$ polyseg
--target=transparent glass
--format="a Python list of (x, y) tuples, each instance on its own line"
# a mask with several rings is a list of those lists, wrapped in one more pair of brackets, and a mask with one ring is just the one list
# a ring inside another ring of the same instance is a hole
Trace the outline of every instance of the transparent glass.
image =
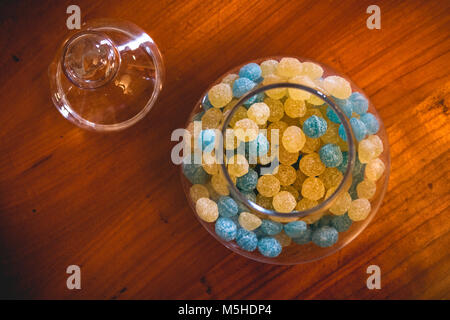
[[(324, 110), (327, 106), (336, 113), (342, 124), (347, 137), (352, 137), (347, 142), (348, 162), (343, 173), (343, 177), (333, 193), (313, 208), (301, 211), (295, 210), (288, 214), (265, 208), (250, 199), (236, 187), (235, 181), (228, 172), (225, 161), (220, 165), (221, 171), (226, 181), (230, 196), (242, 207), (262, 220), (267, 219), (275, 219), (279, 217), (286, 220), (282, 224), (298, 219), (309, 221), (308, 228), (320, 222), (324, 216), (335, 216), (329, 210), (341, 194), (352, 191), (356, 194), (355, 184), (367, 178), (361, 178), (361, 170), (365, 170), (366, 165), (359, 162), (358, 155), (359, 142), (355, 138), (355, 134), (348, 117), (337, 104), (335, 99), (319, 86), (312, 86), (284, 81), (279, 83), (264, 85), (260, 83), (253, 89), (237, 100), (232, 101), (233, 106), (229, 107), (217, 129), (225, 136), (226, 129), (230, 127), (230, 122), (237, 111), (247, 101), (258, 94), (265, 93), (269, 90), (285, 88), (303, 90), (323, 100), (324, 105), (317, 106), (309, 105), (309, 107)], [(323, 258), (339, 250), (356, 238), (367, 226), (373, 218), (380, 207), (387, 188), (390, 166), (389, 147), (385, 128), (374, 106), (360, 88), (355, 85), (350, 79), (338, 73), (328, 66), (314, 61), (298, 58), (302, 62), (312, 62), (321, 66), (324, 71), (321, 79), (333, 75), (337, 75), (347, 80), (350, 84), (353, 92), (360, 92), (368, 101), (369, 106), (367, 111), (375, 116), (379, 124), (379, 129), (376, 134), (383, 143), (383, 152), (377, 156), (384, 163), (385, 169), (381, 176), (376, 182), (376, 192), (369, 200), (371, 206), (370, 213), (363, 221), (354, 221), (346, 231), (339, 232), (337, 242), (328, 247), (320, 247), (312, 242), (302, 245), (292, 242), (283, 248), (280, 254), (276, 257), (268, 257), (263, 255), (256, 249), (250, 252), (243, 249), (237, 245), (236, 241), (225, 241), (215, 233), (215, 222), (206, 222), (196, 214), (196, 206), (191, 196), (190, 191), (192, 184), (183, 173), (183, 168), (180, 169), (182, 183), (188, 202), (198, 220), (212, 236), (229, 249), (245, 257), (261, 262), (274, 264), (289, 265), (309, 262)], [(206, 95), (213, 86), (220, 83), (229, 74), (239, 74), (239, 71), (246, 63), (229, 71), (212, 84), (194, 107), (186, 126), (189, 132), (192, 132), (192, 122), (199, 120), (199, 115), (204, 114)], [(250, 61), (258, 64), (269, 59), (280, 61), (281, 57), (269, 57)], [(221, 195), (210, 195), (210, 199), (216, 202)], [(193, 143), (197, 143), (197, 138), (194, 134)], [(298, 118), (288, 120), (295, 123)], [(212, 182), (207, 182), (209, 190)], [(301, 201), (301, 195), (296, 200)], [(284, 218), (293, 218), (288, 221)], [(244, 210), (240, 209), (239, 214)]]
[(67, 119), (76, 125), (85, 129), (100, 131), (112, 131), (124, 129), (134, 124), (145, 116), (150, 110), (157, 99), (162, 87), (164, 79), (164, 69), (162, 57), (157, 46), (150, 36), (137, 26), (129, 22), (107, 19), (102, 19), (89, 22), (64, 40), (49, 68), (49, 77), (52, 100), (59, 112)]

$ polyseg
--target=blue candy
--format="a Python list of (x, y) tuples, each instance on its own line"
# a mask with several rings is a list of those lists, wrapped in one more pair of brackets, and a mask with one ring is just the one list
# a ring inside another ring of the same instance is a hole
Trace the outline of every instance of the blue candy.
[(330, 225), (335, 228), (338, 232), (342, 232), (347, 231), (350, 227), (352, 223), (352, 220), (349, 218), (347, 213), (343, 214), (345, 215), (333, 216), (333, 217)]
[(348, 153), (347, 151), (343, 151), (342, 153), (343, 159), (341, 163), (341, 164), (338, 165), (337, 169), (343, 173), (345, 173), (347, 169), (348, 161)]
[(286, 234), (292, 238), (297, 238), (302, 237), (303, 233), (306, 232), (307, 228), (307, 224), (303, 221), (294, 221), (288, 223), (284, 225), (284, 230)]
[[(351, 118), (350, 120), (350, 124), (354, 135), (357, 141), (359, 141), (363, 140), (367, 133), (367, 129), (364, 123), (360, 120), (356, 118)], [(343, 126), (343, 124), (341, 124), (339, 128), (339, 137), (345, 141), (347, 141), (345, 130)]]
[(257, 82), (261, 76), (262, 72), (260, 67), (258, 64), (254, 63), (249, 63), (241, 68), (239, 72), (239, 77), (242, 78), (246, 78), (252, 81)]
[(219, 215), (222, 217), (230, 218), (237, 215), (238, 211), (238, 206), (235, 200), (228, 196), (224, 196), (220, 197), (217, 203), (218, 207)]
[(214, 149), (215, 141), (215, 130), (213, 129), (205, 129), (207, 130), (202, 130), (198, 138), (198, 144), (201, 150), (205, 152), (210, 152)]
[(215, 224), (215, 231), (218, 236), (225, 241), (230, 241), (235, 239), (237, 234), (237, 225), (231, 219), (227, 218), (218, 218)]
[(279, 233), (283, 230), (283, 226), (281, 223), (273, 221), (267, 219), (263, 219), (260, 227), (264, 234), (271, 236), (275, 235)]
[(250, 168), (247, 174), (237, 178), (236, 185), (241, 191), (245, 191), (249, 192), (253, 191), (256, 187), (258, 179), (258, 173), (252, 169)]
[(292, 239), (294, 242), (301, 245), (309, 243), (312, 239), (312, 230), (309, 228), (307, 228), (299, 237), (293, 238)]
[(338, 232), (335, 228), (327, 226), (324, 226), (317, 229), (313, 232), (312, 239), (313, 243), (314, 243), (320, 247), (329, 247), (333, 245), (337, 242), (338, 238)]
[(379, 128), (379, 123), (375, 116), (373, 114), (369, 113), (366, 113), (360, 116), (360, 122), (361, 120), (364, 124), (367, 130), (367, 133), (370, 134), (375, 134), (378, 132)]
[(258, 156), (258, 157), (266, 155), (268, 153), (270, 146), (269, 142), (265, 135), (261, 133), (259, 133), (256, 139), (253, 140), (248, 143), (248, 148), (249, 156)]
[(237, 232), (236, 238), (236, 242), (240, 248), (244, 249), (243, 250), (251, 252), (255, 250), (258, 244), (258, 239), (255, 233), (251, 231), (245, 230), (244, 228), (240, 228)]
[(202, 101), (202, 105), (205, 111), (211, 108), (213, 108), (213, 107), (209, 100), (208, 94), (206, 94), (203, 99)]
[(256, 86), (256, 83), (246, 78), (237, 78), (233, 84), (233, 89), (232, 87), (233, 95), (234, 97), (239, 98), (241, 97)]
[(350, 101), (352, 105), (353, 111), (354, 112), (361, 115), (367, 112), (368, 108), (368, 101), (362, 94), (358, 92), (354, 92), (349, 98), (349, 102)]
[(330, 226), (331, 222), (331, 221), (333, 217), (332, 215), (325, 215), (313, 224), (316, 229), (325, 226)]
[[(353, 111), (351, 102), (347, 99), (339, 99), (335, 98), (335, 101), (338, 107), (343, 111), (345, 115), (349, 118), (351, 117)], [(335, 123), (341, 123), (340, 119), (331, 107), (328, 107), (326, 113), (327, 116), (330, 120), (331, 121)]]
[(303, 124), (303, 130), (305, 134), (306, 135), (311, 138), (318, 138), (324, 134), (327, 130), (327, 122), (322, 118), (315, 115), (313, 115), (307, 119)]
[(201, 165), (188, 163), (187, 164), (183, 163), (182, 168), (183, 173), (189, 181), (193, 184), (204, 184), (208, 182), (209, 177), (208, 173), (206, 173)]
[(282, 246), (281, 245), (275, 238), (269, 237), (264, 237), (258, 241), (258, 249), (261, 254), (267, 257), (276, 257), (280, 254), (282, 250)]
[(325, 165), (327, 167), (336, 167), (340, 165), (342, 163), (343, 159), (342, 153), (338, 145), (334, 144), (327, 144), (323, 146), (322, 146), (319, 151), (319, 155), (321, 160)]

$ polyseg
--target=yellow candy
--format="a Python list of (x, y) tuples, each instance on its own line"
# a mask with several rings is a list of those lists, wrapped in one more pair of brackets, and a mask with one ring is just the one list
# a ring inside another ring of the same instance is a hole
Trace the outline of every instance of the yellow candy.
[(247, 118), (237, 121), (234, 127), (234, 133), (237, 138), (241, 141), (245, 142), (252, 141), (256, 139), (258, 135), (259, 129), (257, 125), (253, 120)]
[(373, 143), (368, 139), (364, 139), (359, 142), (358, 147), (358, 156), (361, 163), (367, 163), (371, 160), (375, 159), (377, 157), (376, 152), (376, 147), (374, 143)]
[(294, 58), (286, 57), (287, 58), (282, 58), (278, 64), (276, 70), (276, 74), (281, 77), (284, 78), (291, 78), (297, 76), (301, 74), (303, 69), (302, 64), (298, 59)]
[(370, 202), (366, 199), (357, 199), (353, 201), (352, 202), (349, 209), (348, 210), (348, 215), (351, 220), (356, 221), (361, 221), (367, 218), (368, 215), (370, 214), (371, 208)]
[(288, 152), (292, 153), (299, 152), (303, 147), (306, 141), (306, 139), (305, 135), (301, 129), (299, 127), (295, 126), (289, 126), (284, 132), (282, 138), (282, 143), (284, 147)]
[[(289, 97), (295, 100), (306, 100), (310, 98), (312, 94), (307, 91), (299, 89), (289, 88), (288, 87), (288, 91)], [(289, 82), (291, 83), (300, 84), (311, 88), (315, 88), (315, 84), (309, 77), (303, 76), (297, 76), (295, 77), (290, 79)]]
[(278, 166), (277, 171), (275, 174), (276, 178), (280, 181), (281, 186), (287, 186), (293, 184), (297, 177), (295, 168), (294, 168), (290, 166), (282, 164)]
[(325, 90), (335, 97), (341, 99), (345, 99), (349, 98), (352, 92), (352, 90), (349, 82), (343, 78), (338, 76), (328, 76), (330, 77), (326, 77), (323, 81), (323, 85)]
[(325, 188), (321, 180), (317, 178), (312, 177), (308, 177), (304, 182), (302, 186), (301, 193), (303, 197), (313, 200), (317, 200), (316, 201), (320, 199), (324, 196), (325, 192)]
[(268, 120), (268, 121), (272, 122), (276, 122), (282, 119), (284, 115), (284, 111), (283, 104), (281, 101), (274, 99), (270, 98), (266, 98), (265, 100), (264, 98), (264, 103), (268, 106), (270, 110), (270, 114)]
[(268, 140), (272, 145), (272, 138), (277, 143), (275, 144), (279, 144), (280, 138), (285, 130), (288, 126), (285, 122), (281, 121), (277, 121), (270, 124), (267, 129), (267, 136)]
[(317, 151), (320, 147), (322, 143), (320, 139), (318, 138), (311, 138), (307, 136), (306, 135), (306, 139), (305, 144), (301, 151), (304, 153), (312, 153)]
[(229, 74), (222, 79), (222, 83), (228, 84), (231, 88), (233, 84), (236, 79), (240, 77), (236, 74)]
[(227, 181), (223, 175), (224, 174), (218, 173), (211, 177), (211, 184), (213, 188), (218, 194), (222, 196), (226, 196), (230, 194)]
[(381, 159), (377, 158), (377, 159), (372, 160), (368, 163), (367, 164), (365, 168), (365, 176), (366, 176), (368, 180), (376, 182), (382, 175), (385, 169), (385, 165)]
[(282, 247), (286, 247), (290, 245), (292, 241), (292, 239), (282, 231), (282, 232), (279, 233), (273, 236), (274, 238), (278, 240)]
[(249, 168), (249, 165), (247, 160), (244, 155), (238, 154), (237, 154), (228, 160), (228, 164), (227, 166), (229, 174), (230, 174), (236, 177), (240, 177), (244, 175), (248, 172)]
[[(342, 215), (346, 213), (350, 207), (351, 203), (352, 203), (352, 199), (349, 193), (348, 192), (344, 192), (336, 197), (329, 210), (329, 211), (335, 215)], [(329, 189), (333, 191), (330, 193), (334, 193), (335, 190), (331, 189)], [(327, 194), (328, 196), (328, 191)]]
[(192, 203), (196, 203), (198, 199), (203, 198), (209, 198), (209, 194), (208, 189), (203, 185), (199, 184), (195, 184), (191, 186), (190, 191), (189, 189), (191, 200), (194, 202)]
[(310, 177), (313, 177), (321, 175), (325, 170), (325, 166), (320, 159), (320, 158), (319, 154), (315, 153), (311, 153), (302, 157), (299, 164), (299, 169), (305, 174)]
[(266, 103), (255, 103), (251, 105), (252, 106), (248, 109), (247, 114), (249, 119), (253, 120), (256, 124), (261, 125), (266, 124), (267, 121), (270, 115), (270, 110)]
[(249, 231), (251, 231), (257, 229), (262, 223), (261, 219), (255, 215), (248, 212), (242, 212), (239, 216), (238, 220), (241, 227)]
[(275, 176), (271, 175), (264, 175), (259, 178), (256, 187), (259, 193), (263, 196), (268, 197), (272, 197), (276, 195), (280, 190), (280, 183), (279, 181)]
[(297, 161), (299, 157), (299, 152), (296, 152), (292, 153), (286, 150), (282, 144), (281, 144), (278, 149), (278, 153), (279, 161), (281, 164), (287, 165), (291, 165), (297, 162)]
[[(281, 88), (272, 89), (265, 91), (265, 94), (269, 97), (273, 99), (280, 99), (284, 97), (287, 93), (287, 88), (285, 88), (281, 87)], [(277, 75), (273, 74), (270, 74), (265, 77), (263, 81), (263, 85), (267, 85), (285, 82), (287, 81)]]
[(291, 185), (287, 185), (289, 186), (281, 186), (280, 190), (282, 191), (286, 191), (290, 193), (294, 196), (295, 199), (298, 199), (300, 194), (299, 193), (297, 189), (293, 186)]
[(196, 211), (199, 218), (207, 222), (212, 222), (216, 221), (219, 215), (218, 210), (218, 208), (217, 203), (207, 198), (201, 198), (197, 200), (196, 205)]
[(233, 96), (231, 88), (229, 84), (225, 83), (221, 83), (214, 86), (209, 90), (208, 95), (209, 100), (212, 106), (216, 108), (221, 108), (228, 104), (231, 101)]
[(284, 110), (286, 114), (287, 115), (291, 118), (298, 118), (304, 116), (306, 112), (306, 106), (304, 101), (302, 100), (296, 100), (289, 98), (288, 97), (284, 103)]
[(341, 171), (340, 171), (336, 168), (325, 168), (324, 172), (319, 177), (322, 181), (323, 182), (326, 189), (331, 189), (329, 188), (337, 187), (341, 182), (343, 178), (343, 175)]
[(374, 145), (375, 149), (375, 157), (378, 157), (383, 151), (383, 143), (381, 139), (376, 135), (370, 135), (367, 137), (367, 141), (368, 139)]
[(233, 129), (226, 129), (224, 142), (224, 146), (226, 150), (233, 150), (237, 148), (240, 143), (239, 139), (235, 136), (234, 131)]
[(376, 191), (376, 186), (375, 182), (368, 180), (364, 180), (358, 184), (356, 188), (357, 194), (359, 198), (364, 198), (370, 200), (374, 195)]
[(307, 177), (301, 170), (297, 170), (296, 173), (297, 177), (294, 183), (293, 182), (293, 187), (297, 189), (297, 190), (301, 190), (303, 183), (306, 179)]
[(305, 62), (303, 63), (302, 64), (303, 69), (302, 71), (302, 75), (304, 75), (314, 80), (318, 79), (322, 77), (324, 71), (322, 67), (320, 65), (310, 62)]
[(267, 209), (272, 210), (273, 209), (272, 202), (272, 198), (270, 197), (266, 197), (260, 194), (258, 194), (256, 198), (256, 203), (262, 207)]
[(261, 75), (263, 78), (267, 77), (267, 76), (275, 73), (278, 63), (278, 61), (274, 60), (266, 60), (260, 64), (261, 71), (262, 71)]
[(288, 213), (292, 211), (293, 211), (296, 206), (297, 202), (293, 195), (290, 193), (286, 191), (281, 191), (273, 197), (273, 199), (272, 203), (275, 210), (282, 213)]
[(205, 113), (201, 119), (203, 129), (215, 129), (220, 127), (220, 124), (222, 120), (222, 114), (221, 110), (214, 108), (209, 108)]
[(330, 144), (328, 143), (338, 144), (340, 139), (338, 134), (339, 124), (329, 121), (327, 121), (327, 131), (320, 138), (324, 144)]

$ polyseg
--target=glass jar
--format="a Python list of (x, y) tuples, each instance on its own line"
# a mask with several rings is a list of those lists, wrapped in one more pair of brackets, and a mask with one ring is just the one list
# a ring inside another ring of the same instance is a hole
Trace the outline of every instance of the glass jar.
[[(385, 128), (374, 106), (354, 83), (329, 67), (314, 61), (291, 57), (271, 57), (256, 60), (232, 69), (212, 84), (194, 107), (186, 126), (181, 173), (182, 184), (189, 203), (199, 221), (211, 235), (229, 249), (253, 260), (275, 264), (299, 264), (323, 258), (337, 251), (355, 239), (368, 225), (380, 207), (387, 188), (390, 165), (389, 147)], [(289, 149), (289, 135), (292, 130), (302, 136), (304, 141), (298, 152)], [(248, 166), (233, 166), (232, 159), (239, 161), (241, 155), (245, 156)], [(337, 148), (340, 159), (327, 158)], [(267, 108), (253, 105), (260, 103), (269, 107), (269, 118), (264, 114)], [(209, 99), (211, 94), (214, 106)]]

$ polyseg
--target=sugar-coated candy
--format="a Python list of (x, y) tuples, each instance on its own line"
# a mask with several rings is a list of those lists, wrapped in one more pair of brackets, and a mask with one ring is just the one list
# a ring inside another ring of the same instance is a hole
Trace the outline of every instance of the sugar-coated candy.
[(217, 202), (219, 214), (221, 217), (230, 218), (237, 215), (238, 213), (238, 206), (235, 200), (232, 198), (228, 196), (221, 196)]
[(280, 190), (280, 183), (278, 179), (273, 175), (264, 175), (259, 178), (257, 183), (257, 187), (256, 187), (259, 193), (266, 197), (272, 197), (276, 195)]
[(223, 240), (226, 241), (230, 241), (235, 239), (237, 234), (237, 227), (235, 223), (231, 219), (227, 218), (219, 217), (221, 218), (218, 218), (215, 224), (215, 231), (218, 236)]
[(324, 71), (322, 67), (319, 65), (315, 63), (309, 62), (303, 62), (302, 65), (302, 74), (307, 76), (311, 79), (315, 80), (321, 78), (323, 74)]
[(329, 247), (333, 245), (337, 242), (338, 238), (338, 232), (335, 228), (328, 226), (324, 226), (315, 230), (312, 235), (312, 239), (313, 243), (314, 243), (320, 247)]
[(293, 153), (286, 150), (282, 144), (278, 146), (278, 154), (279, 162), (286, 165), (292, 165), (296, 163), (299, 157), (299, 152), (293, 152)]
[(279, 233), (283, 230), (283, 224), (282, 224), (278, 222), (265, 219), (264, 219), (260, 227), (262, 231), (263, 231), (265, 235), (273, 236)]
[(349, 82), (343, 78), (338, 76), (327, 76), (323, 81), (323, 85), (325, 90), (333, 96), (340, 99), (345, 99), (349, 98), (352, 92), (351, 87)]
[(302, 196), (311, 200), (316, 200), (316, 201), (320, 199), (324, 196), (325, 192), (325, 188), (322, 181), (320, 179), (313, 177), (308, 177), (303, 183), (301, 192)]
[(315, 115), (319, 117), (323, 117), (323, 115), (319, 109), (320, 108), (312, 107), (308, 107), (308, 105), (305, 113), (304, 116), (300, 117), (300, 123), (302, 127), (303, 125), (303, 124), (307, 119), (313, 115)]
[(303, 69), (302, 67), (302, 63), (297, 59), (295, 58), (287, 57), (281, 59), (276, 68), (276, 74), (281, 77), (284, 78), (288, 79), (297, 76), (301, 74)]
[(211, 185), (216, 193), (222, 196), (226, 196), (230, 194), (227, 181), (221, 171), (211, 177)]
[(271, 60), (267, 60), (261, 63), (260, 66), (262, 72), (261, 76), (265, 78), (267, 76), (275, 73), (277, 66), (279, 62), (277, 60), (269, 59)]
[(251, 252), (255, 250), (258, 244), (258, 240), (257, 236), (254, 232), (246, 230), (243, 228), (239, 228), (237, 232), (236, 238), (236, 242), (241, 249)]
[(303, 123), (303, 131), (305, 135), (311, 138), (318, 138), (324, 134), (327, 130), (327, 122), (322, 118), (314, 115), (310, 117)]
[(237, 138), (241, 141), (247, 142), (256, 139), (258, 135), (259, 129), (256, 123), (252, 120), (248, 118), (246, 118), (241, 120), (237, 121), (234, 127), (234, 133)]
[(273, 208), (277, 211), (283, 213), (288, 213), (293, 211), (297, 203), (297, 202), (293, 195), (290, 193), (286, 191), (281, 191), (273, 197), (273, 202), (272, 200)]
[(331, 227), (335, 228), (338, 232), (344, 232), (348, 230), (352, 224), (352, 220), (349, 218), (347, 213), (344, 214), (339, 216), (336, 216), (332, 217), (331, 223)]
[(385, 165), (381, 159), (377, 158), (377, 159), (372, 160), (366, 165), (365, 170), (365, 175), (367, 179), (373, 181), (377, 181), (382, 175), (385, 169)]
[(293, 184), (296, 178), (297, 177), (295, 168), (291, 166), (281, 164), (281, 165), (278, 166), (277, 171), (275, 175), (279, 181), (281, 186), (287, 186)]
[[(249, 201), (254, 202), (256, 202), (256, 197), (255, 193), (251, 191), (249, 192), (247, 192), (241, 191), (241, 195)], [(239, 200), (235, 199), (238, 205), (239, 211), (239, 212), (243, 212), (248, 210), (247, 206), (242, 202)]]
[(220, 167), (220, 166), (217, 161), (215, 154), (212, 152), (204, 152), (202, 155), (202, 166), (205, 171), (209, 174), (211, 175), (215, 175), (219, 173)]
[(273, 209), (272, 202), (272, 198), (270, 197), (266, 197), (259, 193), (258, 194), (256, 197), (256, 203), (262, 207), (266, 209), (272, 210)]
[(367, 112), (368, 108), (368, 101), (362, 94), (358, 92), (353, 92), (355, 93), (352, 93), (349, 99), (352, 105), (353, 112), (357, 113), (357, 114), (361, 115)]
[(299, 211), (304, 211), (312, 208), (318, 205), (318, 203), (317, 201), (306, 198), (302, 198), (297, 204), (296, 206), (296, 210)]
[[(336, 104), (344, 113), (348, 118), (351, 118), (353, 111), (352, 106), (349, 100), (347, 99), (339, 99), (335, 99)], [(326, 112), (326, 114), (329, 120), (335, 123), (341, 124), (341, 121), (336, 113), (331, 107), (327, 107)]]
[(207, 222), (212, 222), (216, 221), (219, 215), (218, 211), (218, 207), (216, 203), (216, 202), (207, 198), (201, 198), (199, 199), (198, 199), (195, 205), (196, 207), (196, 211), (199, 218)]
[(241, 212), (238, 220), (241, 227), (245, 229), (250, 231), (254, 230), (260, 226), (261, 226), (262, 222), (260, 218), (253, 214), (248, 212)]
[(302, 100), (296, 100), (289, 98), (288, 97), (284, 103), (284, 110), (287, 116), (291, 118), (298, 118), (304, 116), (306, 112), (306, 105), (304, 101)]
[(336, 168), (334, 167), (332, 168), (325, 168), (324, 172), (318, 177), (322, 180), (326, 189), (329, 189), (333, 187), (337, 187), (341, 182), (343, 179), (343, 173)]
[[(292, 88), (288, 88), (288, 91), (289, 97), (295, 100), (305, 100), (309, 99), (312, 95), (311, 93), (305, 90)], [(289, 80), (290, 83), (298, 84), (303, 85), (310, 88), (314, 88), (315, 84), (311, 79), (306, 76), (297, 76), (290, 79)]]
[(342, 215), (346, 213), (350, 207), (352, 202), (352, 198), (348, 192), (343, 192), (336, 197), (329, 210), (329, 211), (335, 215)]
[(209, 198), (209, 194), (208, 190), (204, 185), (200, 184), (195, 184), (191, 186), (189, 191), (191, 199), (195, 205), (198, 199), (203, 198)]
[(325, 166), (322, 161), (321, 161), (318, 153), (311, 153), (304, 156), (300, 159), (299, 168), (306, 176), (313, 177), (321, 175), (324, 171), (325, 170)]
[(232, 88), (232, 86), (235, 80), (239, 78), (240, 77), (236, 74), (229, 74), (223, 78), (221, 82), (227, 84)]
[(307, 233), (307, 224), (303, 221), (294, 221), (288, 223), (284, 225), (284, 232), (289, 236), (292, 238), (296, 238), (301, 237), (306, 231)]
[(280, 254), (282, 250), (282, 246), (281, 245), (275, 238), (271, 237), (264, 237), (258, 241), (258, 249), (261, 254), (267, 257), (272, 257), (272, 258), (276, 257)]
[[(286, 95), (287, 91), (287, 89), (282, 87), (281, 88), (277, 88), (268, 90), (265, 92), (267, 96), (273, 99), (277, 100), (282, 98)], [(273, 74), (268, 74), (263, 80), (263, 85), (267, 85), (285, 82), (287, 80), (285, 80), (277, 75)]]
[(287, 186), (281, 186), (280, 190), (282, 191), (286, 191), (292, 194), (296, 200), (298, 199), (300, 194), (299, 193), (298, 189), (296, 189), (293, 185), (289, 185)]
[(366, 138), (373, 144), (375, 148), (375, 154), (377, 158), (381, 153), (382, 153), (384, 148), (383, 147), (383, 143), (380, 138), (376, 135), (370, 135)]
[(321, 140), (318, 138), (311, 138), (307, 136), (306, 135), (306, 139), (305, 144), (302, 149), (301, 151), (304, 153), (308, 153), (307, 154), (315, 152), (320, 148), (321, 144)]
[(249, 63), (242, 67), (239, 72), (239, 77), (244, 78), (246, 78), (255, 82), (257, 82), (260, 77), (261, 77), (262, 73), (262, 71), (259, 65), (255, 63)]
[(334, 144), (338, 144), (340, 139), (338, 135), (339, 124), (336, 124), (330, 121), (328, 122), (327, 123), (327, 130), (320, 138), (324, 144), (332, 143)]
[(229, 85), (225, 83), (221, 83), (214, 86), (209, 90), (208, 94), (208, 98), (212, 106), (216, 108), (221, 108), (228, 104), (231, 101), (232, 97), (232, 93), (231, 89)]
[[(350, 120), (350, 124), (352, 128), (354, 135), (357, 141), (360, 141), (365, 138), (366, 134), (367, 134), (367, 130), (363, 122), (356, 118), (352, 117)], [(346, 140), (346, 135), (344, 130), (344, 137), (340, 136), (345, 142)], [(341, 126), (343, 126), (342, 123)]]
[(368, 180), (364, 180), (358, 184), (356, 188), (357, 194), (359, 198), (364, 198), (369, 200), (375, 195), (376, 189), (376, 183), (372, 181)]
[(254, 121), (256, 124), (261, 125), (266, 123), (270, 115), (270, 110), (266, 103), (262, 102), (258, 102), (260, 103), (255, 103), (251, 105), (247, 112), (248, 118)]
[(367, 133), (370, 134), (375, 134), (378, 132), (379, 128), (379, 123), (377, 119), (373, 114), (369, 113), (365, 113), (360, 116), (360, 122), (361, 120), (364, 124), (367, 130)]
[(247, 118), (247, 109), (243, 106), (239, 106), (231, 118), (229, 124), (232, 127), (234, 127), (236, 123), (240, 120)]
[(331, 143), (325, 145), (321, 147), (319, 151), (319, 155), (321, 160), (325, 165), (327, 167), (337, 167), (342, 162), (343, 158), (342, 153), (340, 149), (336, 144), (331, 144)]
[(363, 199), (359, 199), (353, 200), (348, 211), (348, 215), (351, 220), (356, 221), (361, 221), (367, 218), (368, 215), (370, 214), (371, 208), (370, 202), (366, 199), (362, 198)]
[(215, 108), (211, 108), (206, 111), (201, 120), (203, 129), (214, 129), (219, 128), (219, 126), (222, 120), (223, 115), (220, 109)]
[(249, 165), (247, 160), (244, 155), (238, 154), (237, 154), (228, 160), (228, 164), (227, 166), (229, 174), (230, 174), (236, 177), (240, 177), (244, 175), (248, 172), (249, 168)]
[(205, 184), (209, 178), (209, 176), (204, 170), (201, 165), (197, 164), (189, 163), (183, 163), (182, 168), (183, 173), (188, 180), (193, 184)]
[(305, 136), (303, 132), (299, 127), (295, 126), (289, 126), (284, 132), (282, 136), (282, 143), (284, 147), (287, 151), (292, 153), (299, 152), (303, 147), (306, 141), (306, 140)]
[(259, 133), (256, 138), (248, 143), (249, 155), (254, 155), (258, 157), (264, 156), (265, 155), (269, 152), (270, 146), (269, 142), (267, 138), (263, 133)]
[(215, 143), (215, 139), (216, 135), (215, 130), (211, 129), (201, 130), (199, 137), (198, 138), (198, 143), (201, 150), (205, 152), (210, 152), (214, 149)]
[(290, 237), (283, 232), (281, 232), (273, 236), (280, 244), (282, 247), (286, 247), (290, 245), (292, 241), (291, 237)]
[(258, 180), (258, 173), (252, 169), (250, 168), (248, 172), (244, 175), (240, 177), (237, 178), (236, 186), (242, 191), (253, 191), (256, 187)]
[(309, 228), (308, 228), (297, 237), (292, 238), (292, 241), (300, 245), (308, 244), (312, 239), (312, 230)]
[(235, 80), (233, 84), (232, 93), (234, 97), (239, 98), (251, 90), (256, 86), (256, 83), (251, 80), (247, 78), (239, 78)]
[(326, 214), (324, 214), (321, 218), (312, 225), (311, 228), (313, 228), (313, 230), (326, 226), (330, 226), (331, 225), (332, 215)]
[(361, 140), (358, 145), (358, 156), (361, 163), (367, 163), (374, 159), (378, 156), (376, 146), (372, 141), (366, 138), (366, 139)]
[(269, 97), (269, 98), (264, 99), (264, 103), (268, 106), (270, 110), (270, 114), (268, 120), (268, 121), (272, 122), (276, 122), (282, 119), (284, 115), (284, 112), (283, 103), (280, 101)]

